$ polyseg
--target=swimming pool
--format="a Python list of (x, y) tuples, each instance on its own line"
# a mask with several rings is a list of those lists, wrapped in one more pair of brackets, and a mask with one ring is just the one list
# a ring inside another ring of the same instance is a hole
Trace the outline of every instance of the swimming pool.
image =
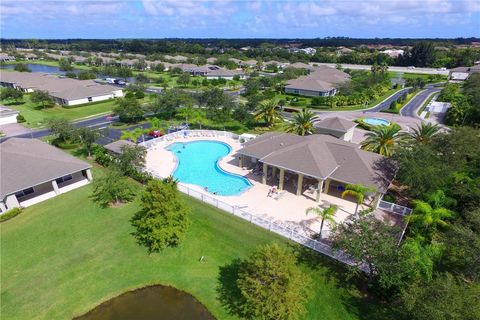
[(390, 125), (390, 122), (388, 120), (381, 118), (363, 118), (363, 122), (364, 122), (370, 125), (375, 126), (386, 126)]
[(241, 176), (226, 172), (219, 167), (218, 162), (219, 160), (230, 153), (231, 147), (227, 144), (217, 141), (203, 140), (184, 143), (174, 143), (166, 147), (170, 151), (177, 157), (177, 166), (172, 176), (182, 182), (198, 185), (203, 188), (207, 187), (209, 192), (225, 196), (237, 195), (249, 189), (252, 185), (249, 180)]

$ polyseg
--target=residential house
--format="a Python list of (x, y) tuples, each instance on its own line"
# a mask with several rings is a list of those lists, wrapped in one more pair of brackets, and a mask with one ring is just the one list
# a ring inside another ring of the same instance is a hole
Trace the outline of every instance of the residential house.
[(122, 89), (114, 86), (101, 84), (91, 80), (81, 80), (58, 77), (54, 75), (34, 72), (30, 73), (18, 72), (0, 72), (0, 86), (15, 88), (24, 92), (32, 92), (38, 90), (47, 91), (56, 103), (69, 106), (107, 100), (118, 97), (123, 97), (123, 93)]
[(302, 76), (296, 79), (287, 81), (287, 84), (284, 88), (286, 93), (313, 97), (318, 96), (332, 96), (336, 94), (338, 87), (350, 80), (350, 76), (342, 71), (326, 66), (320, 66), (315, 68), (313, 72), (306, 76)]
[(72, 156), (46, 143), (36, 139), (10, 138), (0, 144), (0, 213), (16, 207), (27, 207), (85, 185), (92, 181), (91, 165)]
[(15, 57), (10, 55), (6, 53), (0, 53), (0, 62), (14, 61), (15, 59)]
[(480, 72), (480, 65), (473, 65), (475, 66), (467, 67), (459, 67), (451, 69), (450, 68), (449, 77), (449, 81), (454, 82), (461, 82), (467, 80), (468, 78), (471, 74)]
[(404, 50), (400, 49), (389, 49), (381, 51), (381, 53), (386, 54), (391, 57), (393, 58), (397, 58), (399, 56), (404, 54)]
[(17, 117), (19, 113), (17, 110), (14, 110), (0, 105), (0, 125), (10, 124), (13, 123), (17, 123)]

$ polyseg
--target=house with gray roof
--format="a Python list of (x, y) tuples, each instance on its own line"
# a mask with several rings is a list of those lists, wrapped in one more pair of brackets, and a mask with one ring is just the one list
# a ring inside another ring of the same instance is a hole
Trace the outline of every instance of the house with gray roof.
[(320, 201), (321, 193), (327, 193), (332, 195), (339, 196), (347, 184), (361, 184), (372, 188), (376, 191), (372, 196), (381, 197), (387, 190), (393, 178), (391, 167), (385, 165), (383, 156), (359, 149), (358, 145), (338, 139), (330, 135), (316, 134), (308, 136), (300, 136), (288, 133), (270, 132), (245, 143), (237, 153), (239, 160), (240, 166), (262, 168), (262, 183), (266, 184), (268, 179), (282, 191), (286, 182), (293, 183), (297, 195), (302, 195), (307, 185), (316, 186), (316, 200)]
[(297, 79), (289, 80), (284, 88), (285, 93), (314, 97), (319, 96), (332, 96), (336, 94), (338, 87), (350, 80), (350, 76), (344, 72), (328, 66), (320, 66), (314, 68), (310, 74), (305, 76), (301, 76)]
[(459, 67), (451, 69), (450, 68), (449, 75), (449, 81), (452, 82), (461, 82), (467, 80), (470, 76), (471, 74), (478, 73), (480, 72), (480, 65), (475, 65), (471, 67)]
[(17, 123), (17, 117), (19, 113), (19, 111), (12, 109), (6, 107), (2, 105), (0, 105), (0, 126), (2, 125), (14, 123)]
[(46, 143), (36, 139), (10, 138), (0, 143), (0, 212), (2, 213), (15, 207), (27, 207), (90, 183), (92, 179), (91, 165), (72, 156)]
[(56, 103), (69, 106), (107, 100), (118, 97), (123, 97), (123, 92), (121, 88), (109, 85), (101, 84), (91, 80), (81, 80), (66, 78), (62, 78), (55, 75), (35, 72), (30, 73), (22, 72), (0, 72), (0, 86), (7, 87), (11, 87), (24, 92), (32, 92), (38, 90), (43, 91), (47, 91)]
[(319, 120), (314, 123), (315, 133), (320, 134), (328, 134), (348, 142), (351, 142), (352, 138), (353, 138), (354, 130), (357, 125), (357, 123), (338, 117), (331, 117), (329, 118), (324, 118)]

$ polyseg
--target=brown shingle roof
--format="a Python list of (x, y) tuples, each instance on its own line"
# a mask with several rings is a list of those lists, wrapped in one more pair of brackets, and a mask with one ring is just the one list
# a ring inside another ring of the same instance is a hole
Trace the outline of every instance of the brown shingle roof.
[(337, 117), (333, 117), (329, 118), (325, 118), (315, 122), (314, 126), (318, 128), (328, 129), (347, 133), (346, 132), (357, 125), (357, 124), (351, 121)]
[(253, 157), (267, 164), (303, 174), (320, 179), (330, 178), (344, 183), (361, 184), (375, 188), (381, 192), (385, 192), (393, 178), (392, 172), (388, 169), (381, 167), (380, 163), (385, 157), (359, 149), (357, 145), (326, 135), (313, 135), (304, 137), (291, 134), (272, 132), (263, 135), (247, 143), (237, 153)]
[(8, 195), (33, 186), (53, 180), (57, 178), (83, 170), (92, 167), (87, 163), (82, 161), (46, 143), (36, 139), (10, 138), (0, 144), (0, 200)]
[(104, 148), (110, 151), (118, 154), (122, 153), (122, 147), (127, 146), (135, 146), (136, 144), (130, 141), (126, 140), (120, 140), (116, 141), (106, 145), (104, 145)]

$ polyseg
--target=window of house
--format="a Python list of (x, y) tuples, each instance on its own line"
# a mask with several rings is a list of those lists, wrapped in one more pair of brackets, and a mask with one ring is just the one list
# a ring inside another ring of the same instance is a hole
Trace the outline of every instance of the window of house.
[(34, 187), (31, 187), (20, 191), (14, 194), (18, 198), (31, 194), (35, 192), (33, 188)]
[(92, 102), (93, 101), (92, 97), (88, 97), (88, 102)]
[(68, 181), (72, 179), (72, 175), (67, 175), (56, 179), (57, 184), (60, 183), (62, 183)]

